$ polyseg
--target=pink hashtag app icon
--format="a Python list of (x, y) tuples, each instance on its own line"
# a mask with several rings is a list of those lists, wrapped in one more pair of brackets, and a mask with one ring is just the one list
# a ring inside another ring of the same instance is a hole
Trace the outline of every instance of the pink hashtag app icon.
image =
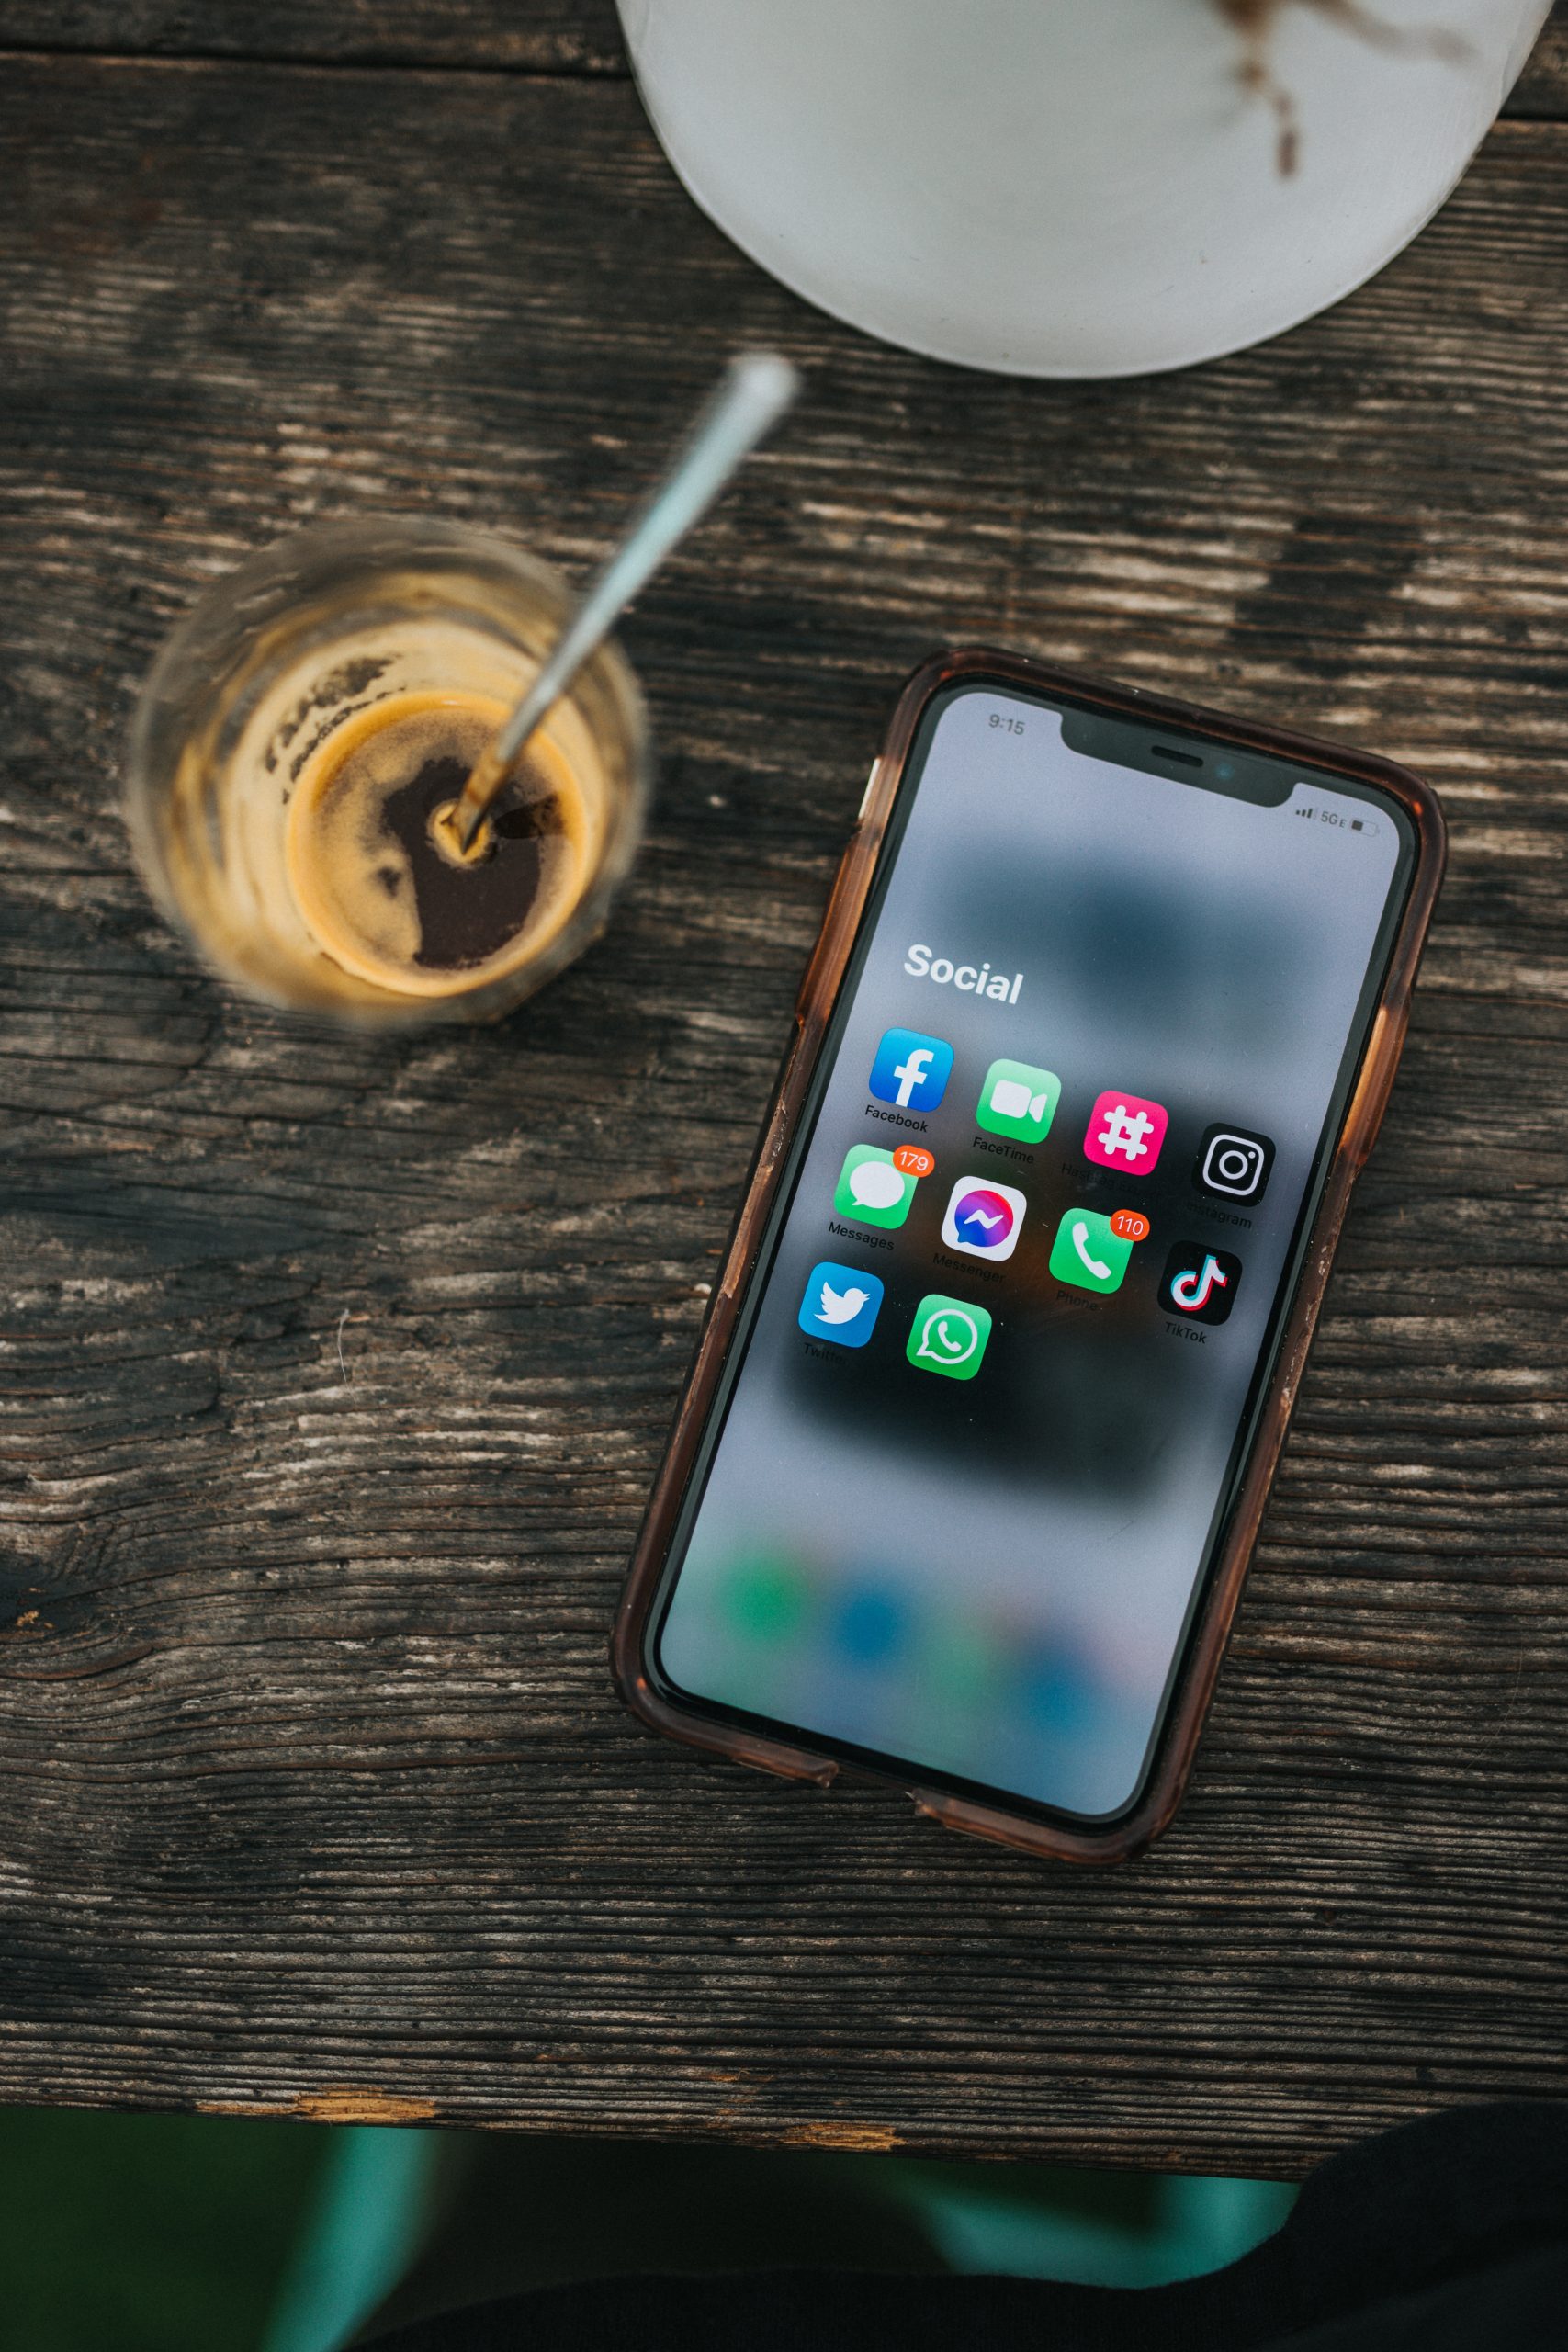
[(1100, 1094), (1089, 1118), (1083, 1147), (1086, 1156), (1097, 1164), (1126, 1173), (1147, 1174), (1156, 1167), (1168, 1126), (1168, 1111), (1159, 1103), (1113, 1090)]

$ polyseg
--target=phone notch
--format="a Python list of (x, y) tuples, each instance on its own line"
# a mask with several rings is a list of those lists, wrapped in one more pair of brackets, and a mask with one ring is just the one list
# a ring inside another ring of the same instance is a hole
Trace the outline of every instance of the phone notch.
[(1290, 798), (1299, 774), (1286, 763), (1201, 739), (1186, 737), (1167, 730), (1154, 731), (1148, 726), (1070, 708), (1064, 711), (1062, 736), (1066, 747), (1080, 756), (1143, 772), (1262, 807), (1280, 807)]

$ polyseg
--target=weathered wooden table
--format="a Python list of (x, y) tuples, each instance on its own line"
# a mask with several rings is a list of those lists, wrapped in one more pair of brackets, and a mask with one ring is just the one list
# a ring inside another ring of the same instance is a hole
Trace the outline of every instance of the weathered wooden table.
[[(1277, 344), (1190, 374), (1111, 385), (1035, 386), (928, 365), (839, 329), (747, 265), (680, 192), (644, 124), (605, 1), (0, 0), (4, 481), (4, 1476), (0, 2097), (745, 2138), (1291, 2173), (1361, 2130), (1460, 2099), (1561, 2088), (1568, 2028), (1568, 1366), (1564, 1361), (1568, 805), (1568, 31), (1560, 21), (1469, 177), (1431, 230), (1367, 290)], [(896, 683), (933, 643), (980, 638), (1365, 741), (1428, 772), (1447, 795), (1454, 852), (1404, 1071), (1357, 1207), (1191, 1797), (1171, 1835), (1132, 1867), (1077, 1874), (950, 1837), (881, 1793), (789, 1789), (645, 1737), (617, 1708), (604, 1669), (610, 1611), (787, 1028), (797, 976)], [(197, 591), (247, 550), (314, 515), (392, 506), (500, 523), (578, 571), (594, 559), (722, 356), (740, 337), (776, 340), (808, 368), (811, 400), (627, 628), (662, 747), (653, 838), (610, 936), (511, 1025), (388, 1045), (291, 1024), (226, 995), (152, 916), (115, 813), (128, 709), (158, 639)]]

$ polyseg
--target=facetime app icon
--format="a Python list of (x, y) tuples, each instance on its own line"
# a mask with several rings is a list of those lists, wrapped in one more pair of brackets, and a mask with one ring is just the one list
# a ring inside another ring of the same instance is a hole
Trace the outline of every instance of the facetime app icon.
[(976, 1124), (984, 1130), (1027, 1143), (1037, 1143), (1047, 1135), (1060, 1095), (1060, 1080), (1049, 1070), (1007, 1059), (998, 1059), (988, 1069), (976, 1110)]

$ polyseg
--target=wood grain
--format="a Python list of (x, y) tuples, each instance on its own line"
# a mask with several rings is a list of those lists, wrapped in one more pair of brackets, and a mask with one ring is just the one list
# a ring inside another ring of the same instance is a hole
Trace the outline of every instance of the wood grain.
[[(625, 73), (627, 68), (614, 0), (204, 0), (197, 10), (186, 0), (0, 0), (0, 47), (138, 55), (200, 56), (341, 63), (495, 68), (550, 73)], [(1568, 0), (1556, 0), (1555, 9), (1504, 112), (1534, 119), (1568, 119)]]
[(627, 73), (615, 0), (0, 0), (0, 45), (62, 51), (280, 61), (328, 64), (450, 66), (560, 73)]
[(1568, 120), (1568, 0), (1557, 0), (1530, 57), (1503, 111), (1510, 117)]
[[(0, 85), (4, 662), (3, 1323), (0, 2096), (737, 2138), (1290, 2173), (1371, 2126), (1462, 2099), (1562, 2087), (1568, 1726), (1568, 1376), (1562, 1354), (1568, 1036), (1565, 541), (1568, 130), (1506, 124), (1431, 229), (1371, 287), (1308, 327), (1217, 367), (1123, 385), (1035, 386), (925, 364), (839, 329), (750, 267), (679, 192), (624, 81), (50, 59), (11, 62)], [(1452, 815), (1455, 850), (1403, 1077), (1357, 1207), (1191, 1798), (1168, 1838), (1122, 1871), (1073, 1875), (942, 1833), (875, 1792), (791, 1790), (645, 1738), (615, 1706), (604, 1668), (610, 1612), (783, 1043), (800, 967), (897, 682), (933, 643), (981, 639), (1364, 741), (1433, 775)], [(122, 737), (138, 682), (170, 620), (245, 550), (314, 515), (388, 506), (495, 521), (575, 571), (595, 558), (722, 354), (743, 336), (779, 342), (807, 368), (810, 399), (628, 628), (663, 752), (652, 840), (609, 936), (518, 1021), (488, 1034), (379, 1044), (288, 1023), (224, 994), (150, 912), (116, 817)]]

